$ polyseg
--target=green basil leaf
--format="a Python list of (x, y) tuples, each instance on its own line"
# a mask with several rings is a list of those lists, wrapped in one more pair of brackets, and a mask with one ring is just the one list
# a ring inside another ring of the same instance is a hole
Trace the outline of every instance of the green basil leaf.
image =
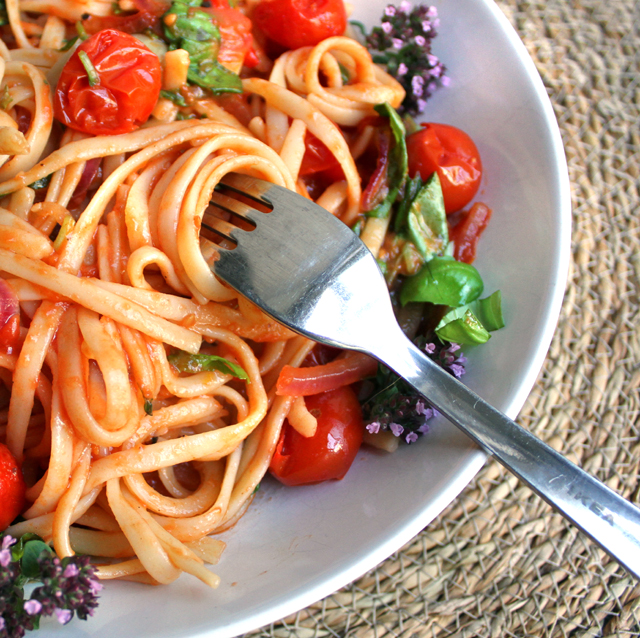
[(144, 410), (147, 415), (152, 416), (153, 414), (153, 401), (148, 399), (145, 399), (144, 404)]
[(18, 540), (11, 548), (12, 559), (15, 561), (23, 559), (25, 544), (32, 541), (44, 541), (41, 537), (34, 533), (24, 533)]
[(467, 345), (477, 345), (485, 343), (489, 340), (490, 334), (470, 309), (459, 308), (455, 310), (457, 315), (459, 310), (464, 310), (462, 316), (457, 317), (441, 326), (436, 328), (436, 335), (443, 340), (455, 343)]
[(407, 232), (410, 239), (422, 257), (427, 261), (436, 255), (442, 255), (448, 243), (448, 228), (441, 185), (437, 173), (434, 173), (418, 192), (410, 206), (407, 217)]
[(441, 339), (464, 344), (477, 344), (486, 342), (489, 338), (487, 333), (500, 329), (505, 326), (502, 312), (500, 291), (496, 291), (491, 295), (447, 312), (436, 327), (435, 332)]
[(242, 82), (238, 75), (230, 71), (218, 62), (218, 55), (221, 39), (220, 31), (212, 16), (197, 8), (202, 4), (201, 0), (175, 0), (164, 16), (172, 15), (176, 16), (170, 26), (163, 19), (165, 36), (170, 44), (170, 49), (180, 48), (189, 52), (190, 62), (187, 78), (189, 82), (211, 90), (214, 95), (231, 92), (236, 93), (242, 93)]
[(169, 100), (178, 106), (184, 107), (188, 105), (187, 104), (183, 96), (177, 91), (160, 90), (160, 97), (164, 98)]
[(247, 373), (238, 365), (224, 358), (215, 355), (201, 354), (190, 354), (183, 351), (179, 351), (168, 356), (169, 362), (181, 372), (194, 373), (205, 371), (218, 371), (235, 377), (244, 380), (249, 380)]
[(208, 89), (215, 95), (226, 93), (243, 93), (242, 81), (238, 75), (228, 70), (216, 60), (198, 64), (190, 64), (187, 76), (188, 81)]
[(406, 131), (401, 118), (396, 111), (387, 103), (383, 103), (375, 106), (374, 108), (380, 115), (389, 119), (390, 128), (394, 138), (395, 144), (390, 153), (390, 162), (389, 171), (390, 189), (397, 188), (401, 188), (408, 174), (408, 156), (406, 144)]
[(502, 305), (501, 292), (498, 290), (488, 297), (476, 301), (473, 305), (473, 311), (484, 326), (489, 331), (497, 331), (505, 326), (502, 310)]
[(402, 197), (396, 209), (394, 224), (394, 229), (396, 233), (402, 233), (406, 227), (408, 214), (412, 204), (418, 193), (422, 187), (423, 183), (419, 173), (413, 178), (408, 178), (405, 183), (404, 190)]
[(45, 542), (40, 539), (32, 539), (24, 544), (24, 552), (21, 561), (22, 574), (27, 578), (32, 579), (38, 579), (40, 575), (40, 569), (37, 560), (43, 552), (48, 552), (49, 554), (53, 554), (53, 550)]
[(472, 265), (457, 261), (449, 257), (434, 257), (422, 267), (420, 271), (415, 275), (406, 279), (400, 291), (400, 298), (402, 305), (412, 301), (428, 302), (440, 305), (450, 306), (455, 308), (469, 303), (478, 298), (482, 293), (484, 286), (481, 276)]
[(390, 151), (388, 175), (388, 192), (384, 200), (374, 208), (366, 213), (367, 217), (385, 218), (389, 215), (392, 207), (405, 183), (408, 173), (408, 158), (406, 145), (404, 124), (396, 111), (387, 102), (374, 106), (375, 110), (382, 116), (388, 118), (390, 127), (394, 140), (394, 146)]

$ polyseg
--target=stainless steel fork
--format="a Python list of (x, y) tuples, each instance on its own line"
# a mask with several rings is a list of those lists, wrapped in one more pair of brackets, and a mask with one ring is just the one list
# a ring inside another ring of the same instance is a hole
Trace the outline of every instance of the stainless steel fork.
[[(368, 353), (386, 365), (407, 381), (445, 416), (567, 518), (575, 524), (636, 577), (640, 579), (640, 509), (585, 472), (490, 405), (428, 358), (403, 334), (395, 319), (385, 282), (372, 254), (349, 228), (316, 204), (286, 189), (247, 176), (229, 175), (218, 188), (211, 203), (228, 216), (244, 219), (242, 230), (232, 223), (207, 214), (203, 225), (225, 238), (214, 266), (215, 274), (274, 318), (294, 331), (321, 343)], [(246, 204), (251, 199), (258, 208), (271, 210), (266, 214)]]

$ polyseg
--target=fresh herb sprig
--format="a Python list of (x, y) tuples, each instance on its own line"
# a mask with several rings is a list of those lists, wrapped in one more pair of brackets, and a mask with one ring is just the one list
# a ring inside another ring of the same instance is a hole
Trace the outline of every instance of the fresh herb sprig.
[(387, 5), (381, 19), (381, 26), (373, 28), (370, 34), (366, 36), (366, 44), (373, 52), (373, 62), (385, 65), (388, 72), (402, 84), (406, 92), (406, 96), (399, 110), (404, 114), (417, 115), (425, 110), (426, 102), (437, 85), (445, 86), (449, 85), (449, 78), (445, 74), (445, 66), (431, 51), (432, 40), (436, 36), (439, 23), (436, 7), (425, 5), (414, 6), (407, 0), (403, 0), (398, 6), (391, 4)]
[(225, 68), (218, 60), (218, 54), (221, 42), (220, 30), (210, 15), (198, 8), (203, 5), (203, 0), (174, 0), (169, 9), (163, 16), (165, 40), (169, 43), (169, 49), (184, 49), (189, 53), (190, 63), (187, 78), (189, 82), (209, 90), (215, 95), (226, 93), (242, 93), (242, 83), (239, 76)]
[[(26, 631), (38, 629), (41, 617), (53, 616), (62, 624), (66, 624), (76, 615), (83, 621), (92, 615), (97, 605), (98, 594), (102, 587), (95, 575), (95, 567), (90, 564), (88, 555), (58, 558), (47, 544), (35, 534), (26, 534), (18, 541), (10, 535), (0, 536), (0, 638), (22, 638)], [(32, 580), (43, 583), (34, 589), (29, 598), (25, 598), (24, 585)]]
[[(413, 443), (428, 431), (428, 421), (439, 413), (431, 405), (406, 382), (384, 365), (379, 364), (373, 392), (362, 404), (364, 421), (368, 431), (373, 434), (387, 430), (397, 437), (402, 438), (408, 443)], [(465, 373), (466, 358), (461, 351), (459, 345), (454, 343), (444, 343), (434, 340), (420, 346), (429, 357), (457, 379)]]

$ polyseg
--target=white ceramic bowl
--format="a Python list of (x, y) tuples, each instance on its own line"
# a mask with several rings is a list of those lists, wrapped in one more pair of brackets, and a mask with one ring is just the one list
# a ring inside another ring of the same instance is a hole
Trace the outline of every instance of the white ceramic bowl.
[[(61, 629), (47, 623), (41, 634), (113, 638), (228, 637), (252, 630), (302, 608), (345, 585), (392, 554), (437, 516), (460, 492), (482, 466), (486, 456), (447, 422), (440, 422), (422, 440), (389, 456), (363, 450), (345, 480), (304, 488), (286, 488), (267, 480), (243, 520), (223, 537), (229, 545), (217, 570), (223, 582), (215, 592), (186, 575), (170, 586), (154, 588), (130, 583), (108, 583), (95, 616), (87, 622), (75, 621)], [(502, 289), (507, 327), (494, 335), (487, 345), (471, 353), (465, 382), (495, 406), (515, 418), (536, 379), (556, 325), (566, 279), (570, 245), (570, 205), (568, 177), (560, 135), (545, 89), (527, 52), (507, 20), (491, 0), (437, 0), (441, 24), (433, 49), (447, 66), (452, 86), (437, 91), (429, 104), (427, 119), (456, 125), (468, 132), (479, 146), (486, 174), (479, 198), (495, 211), (480, 244), (476, 265), (484, 277), (487, 293)], [(377, 23), (385, 5), (384, 0), (351, 0), (355, 6), (354, 17), (370, 26)]]

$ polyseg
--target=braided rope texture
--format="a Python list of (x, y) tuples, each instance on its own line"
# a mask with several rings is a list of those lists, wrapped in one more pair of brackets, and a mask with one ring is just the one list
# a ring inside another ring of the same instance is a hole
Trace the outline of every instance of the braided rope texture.
[[(558, 450), (634, 502), (640, 502), (640, 333), (639, 312), (640, 250), (638, 215), (640, 182), (640, 3), (636, 0), (499, 0), (499, 5), (521, 36), (548, 90), (562, 132), (572, 184), (573, 221), (572, 266), (559, 324), (542, 372), (518, 420)], [(440, 517), (396, 554), (354, 583), (304, 610), (251, 634), (257, 638), (373, 638), (570, 637), (640, 636), (640, 585), (589, 540), (495, 462), (489, 462), (467, 489)]]

